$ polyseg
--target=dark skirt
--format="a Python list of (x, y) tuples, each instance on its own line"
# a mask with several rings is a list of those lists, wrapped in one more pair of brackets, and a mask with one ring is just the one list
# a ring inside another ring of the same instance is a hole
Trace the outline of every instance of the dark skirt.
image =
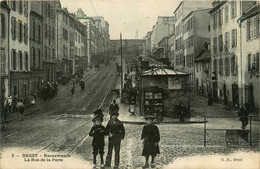
[(144, 145), (142, 153), (142, 156), (146, 156), (150, 155), (155, 156), (158, 154), (160, 154), (159, 147), (159, 146), (155, 144), (157, 143), (151, 142), (145, 142)]

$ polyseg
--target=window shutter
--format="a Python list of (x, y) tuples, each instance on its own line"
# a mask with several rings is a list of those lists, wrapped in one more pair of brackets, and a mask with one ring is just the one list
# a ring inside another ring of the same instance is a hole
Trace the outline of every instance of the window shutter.
[(251, 67), (251, 54), (249, 54), (248, 57), (248, 71), (250, 71)]

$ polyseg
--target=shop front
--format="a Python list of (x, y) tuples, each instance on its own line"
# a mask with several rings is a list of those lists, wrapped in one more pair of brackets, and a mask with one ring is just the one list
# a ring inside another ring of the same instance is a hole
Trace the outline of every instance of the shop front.
[(189, 87), (188, 85), (189, 75), (185, 73), (176, 71), (170, 68), (156, 67), (157, 68), (152, 68), (141, 73), (141, 100), (140, 109), (143, 116), (150, 114), (156, 115), (160, 115), (168, 117), (179, 118), (179, 109), (180, 105), (184, 105), (186, 108), (185, 116), (188, 118), (190, 117), (189, 105)]

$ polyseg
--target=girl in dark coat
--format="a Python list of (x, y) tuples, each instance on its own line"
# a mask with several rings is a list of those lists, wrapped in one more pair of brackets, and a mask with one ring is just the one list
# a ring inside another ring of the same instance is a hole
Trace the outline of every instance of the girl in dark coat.
[(144, 145), (143, 147), (142, 156), (145, 156), (146, 158), (146, 162), (143, 168), (148, 168), (149, 166), (148, 162), (149, 160), (149, 159), (150, 154), (152, 158), (151, 163), (151, 167), (154, 167), (154, 160), (156, 155), (160, 153), (159, 151), (159, 147), (158, 143), (160, 140), (160, 136), (158, 127), (154, 124), (153, 125), (153, 121), (155, 117), (151, 116), (146, 116), (148, 117), (145, 117), (147, 121), (147, 123), (143, 128), (142, 132), (141, 139), (142, 140)]

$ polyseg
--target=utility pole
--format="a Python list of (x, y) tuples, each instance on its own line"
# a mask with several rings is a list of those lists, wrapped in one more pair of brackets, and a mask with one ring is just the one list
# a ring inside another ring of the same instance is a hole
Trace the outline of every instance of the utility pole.
[(121, 52), (121, 93), (120, 91), (121, 95), (121, 100), (122, 98), (123, 84), (123, 64), (122, 63), (123, 63), (122, 59), (123, 55), (122, 57), (123, 53), (122, 49), (123, 51), (122, 46), (122, 35), (120, 32), (120, 40)]

